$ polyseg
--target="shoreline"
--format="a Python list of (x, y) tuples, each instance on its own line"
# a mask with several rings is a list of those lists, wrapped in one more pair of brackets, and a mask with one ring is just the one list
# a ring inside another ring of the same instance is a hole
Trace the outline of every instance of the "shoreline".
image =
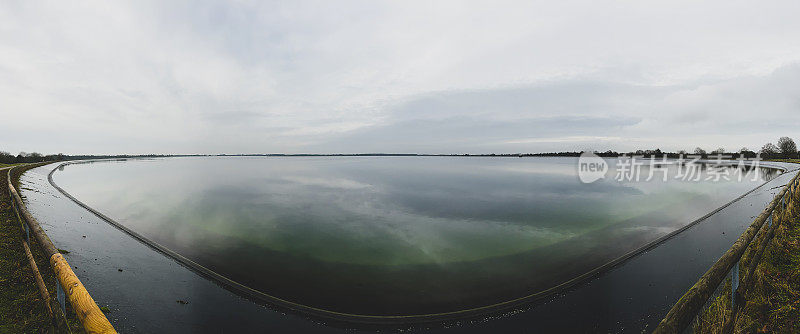
[[(103, 159), (101, 160), (70, 161), (59, 164), (48, 173), (48, 182), (56, 189), (72, 201), (95, 215), (99, 218), (151, 248), (165, 255), (198, 274), (217, 283), (229, 290), (259, 303), (264, 303), (304, 315), (348, 323), (374, 325), (404, 325), (442, 323), (482, 317), (494, 314), (498, 314), (527, 305), (531, 305), (560, 293), (567, 291), (588, 281), (663, 243), (761, 188), (770, 181), (765, 182), (703, 216), (672, 232), (624, 254), (587, 272), (548, 289), (503, 302), (480, 307), (441, 313), (402, 315), (370, 315), (343, 313), (304, 305), (281, 299), (243, 285), (209, 269), (177, 253), (142, 236), (76, 199), (54, 182), (52, 176), (54, 172), (65, 165), (117, 160), (121, 159)], [(778, 169), (785, 173), (789, 170), (787, 166), (774, 165), (761, 167)]]

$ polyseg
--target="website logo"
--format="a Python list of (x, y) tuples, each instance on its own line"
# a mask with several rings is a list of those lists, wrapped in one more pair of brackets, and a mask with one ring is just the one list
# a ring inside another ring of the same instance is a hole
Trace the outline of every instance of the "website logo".
[(604, 178), (609, 169), (608, 163), (603, 159), (592, 152), (585, 152), (580, 155), (578, 162), (578, 174), (579, 178), (582, 183), (592, 183)]

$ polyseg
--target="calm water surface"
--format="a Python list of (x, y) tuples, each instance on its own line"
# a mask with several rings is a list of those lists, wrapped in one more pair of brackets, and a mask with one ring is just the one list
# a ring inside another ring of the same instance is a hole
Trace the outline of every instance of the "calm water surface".
[(363, 314), (415, 314), (450, 311), (493, 304), (541, 291), (584, 273), (683, 226), (763, 183), (773, 172), (761, 169), (755, 179), (708, 182), (674, 180), (675, 167), (666, 168), (670, 181), (628, 182), (605, 180), (591, 184), (579, 183), (574, 158), (382, 157), (213, 157), (115, 161), (68, 165), (53, 174), (55, 182), (78, 199), (142, 235), (236, 281), (276, 297), (329, 310)]

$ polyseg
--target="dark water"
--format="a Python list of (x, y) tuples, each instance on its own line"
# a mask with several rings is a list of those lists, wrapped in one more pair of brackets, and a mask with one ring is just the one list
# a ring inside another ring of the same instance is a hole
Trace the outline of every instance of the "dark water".
[(764, 182), (764, 170), (756, 180), (711, 182), (668, 181), (634, 182), (603, 181), (589, 185), (578, 182), (574, 159), (552, 158), (352, 157), (272, 157), (268, 158), (178, 158), (69, 165), (54, 174), (55, 182), (80, 200), (135, 231), (227, 277), (274, 296), (320, 308), (362, 314), (416, 314), (449, 311), (497, 303), (547, 289), (594, 268), (685, 225)]

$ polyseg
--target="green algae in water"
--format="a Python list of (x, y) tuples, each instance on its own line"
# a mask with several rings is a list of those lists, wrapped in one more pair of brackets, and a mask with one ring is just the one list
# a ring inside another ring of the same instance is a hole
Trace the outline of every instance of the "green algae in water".
[(177, 158), (71, 165), (54, 175), (55, 181), (75, 197), (146, 237), (241, 283), (285, 299), (340, 311), (384, 314), (434, 312), (487, 305), (549, 288), (639, 247), (698, 218), (760, 184), (763, 180), (740, 182), (683, 182), (678, 180), (622, 183), (611, 180), (582, 185), (575, 174), (575, 158), (357, 157), (245, 157), (239, 158)]

